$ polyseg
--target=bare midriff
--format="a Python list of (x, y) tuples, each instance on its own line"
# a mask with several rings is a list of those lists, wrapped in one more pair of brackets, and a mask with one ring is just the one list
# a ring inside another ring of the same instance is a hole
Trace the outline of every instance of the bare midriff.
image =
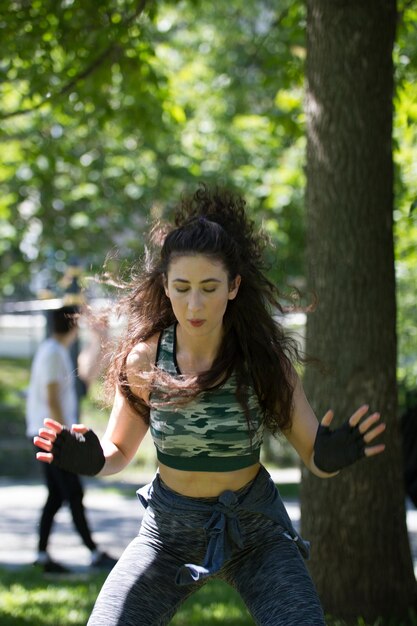
[(258, 473), (261, 464), (257, 463), (239, 470), (224, 472), (184, 471), (171, 468), (163, 464), (159, 464), (159, 469), (160, 475), (164, 483), (172, 490), (182, 495), (189, 497), (216, 497), (226, 490), (237, 491), (254, 479)]

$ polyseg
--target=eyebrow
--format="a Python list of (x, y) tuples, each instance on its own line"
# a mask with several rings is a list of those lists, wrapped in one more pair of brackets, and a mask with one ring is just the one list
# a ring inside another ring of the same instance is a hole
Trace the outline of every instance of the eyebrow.
[[(201, 281), (199, 282), (202, 284), (208, 283), (212, 282), (221, 283), (222, 281), (216, 278), (208, 278)], [(191, 282), (187, 280), (180, 278), (174, 278), (172, 282), (186, 283), (188, 284)]]

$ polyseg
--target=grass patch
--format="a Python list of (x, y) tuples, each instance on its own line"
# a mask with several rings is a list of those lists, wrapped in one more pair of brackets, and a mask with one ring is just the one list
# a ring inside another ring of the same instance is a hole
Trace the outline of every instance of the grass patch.
[(92, 575), (87, 582), (80, 577), (69, 580), (52, 579), (48, 581), (40, 570), (33, 567), (28, 567), (16, 572), (0, 570), (0, 623), (5, 626), (85, 626), (92, 609), (96, 597), (104, 581), (105, 575)]
[[(0, 570), (0, 622), (2, 626), (85, 626), (95, 601), (106, 575), (89, 575), (86, 581), (82, 575), (70, 579), (58, 578), (48, 580), (37, 568), (29, 567), (21, 570), (12, 572)], [(254, 623), (237, 593), (227, 585), (213, 580), (187, 600), (171, 622), (175, 626), (206, 626), (220, 624), (227, 626), (253, 626)]]
[(24, 418), (25, 408), (25, 399), (24, 395), (29, 383), (30, 371), (30, 361), (26, 359), (19, 359), (1, 358), (0, 361), (0, 428), (3, 436), (10, 437), (25, 436), (25, 422)]
[(220, 581), (211, 581), (201, 589), (190, 597), (182, 606), (171, 622), (173, 626), (213, 626), (219, 624), (230, 626), (254, 626), (254, 622), (240, 597), (235, 590), (228, 585)]
[[(0, 570), (0, 625), (5, 626), (85, 626), (97, 596), (105, 579), (105, 574), (93, 574), (47, 579), (38, 568), (26, 567), (16, 571)], [(239, 595), (228, 585), (220, 581), (210, 581), (184, 603), (171, 622), (172, 626), (254, 626), (254, 623)], [(412, 613), (406, 620), (385, 620), (381, 618), (373, 622), (369, 622), (361, 618), (356, 619), (354, 626), (417, 626), (417, 616)], [(326, 621), (327, 626), (348, 626), (346, 621), (328, 617)]]

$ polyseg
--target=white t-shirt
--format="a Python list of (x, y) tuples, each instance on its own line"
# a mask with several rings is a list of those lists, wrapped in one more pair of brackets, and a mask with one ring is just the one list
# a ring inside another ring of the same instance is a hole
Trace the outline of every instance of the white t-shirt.
[(41, 343), (32, 362), (31, 375), (26, 405), (26, 422), (27, 428), (26, 432), (29, 437), (35, 436), (43, 425), (43, 420), (50, 416), (47, 398), (47, 384), (52, 383), (59, 383), (59, 395), (64, 421), (68, 427), (77, 422), (77, 401), (74, 369), (69, 350), (54, 338), (48, 338)]

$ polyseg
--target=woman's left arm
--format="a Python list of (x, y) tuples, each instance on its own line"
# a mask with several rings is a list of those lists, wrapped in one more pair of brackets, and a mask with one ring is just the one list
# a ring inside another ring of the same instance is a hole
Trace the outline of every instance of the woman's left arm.
[(363, 456), (371, 456), (381, 453), (385, 448), (385, 444), (368, 445), (385, 430), (385, 423), (376, 424), (380, 418), (379, 413), (373, 413), (361, 422), (368, 411), (369, 407), (365, 405), (359, 408), (342, 427), (333, 430), (329, 428), (333, 418), (333, 412), (328, 410), (319, 425), (317, 418), (307, 399), (298, 375), (294, 372), (295, 380), (293, 400), (292, 427), (284, 432), (287, 439), (295, 449), (306, 466), (314, 474), (323, 478), (334, 476), (340, 469), (354, 462)]

